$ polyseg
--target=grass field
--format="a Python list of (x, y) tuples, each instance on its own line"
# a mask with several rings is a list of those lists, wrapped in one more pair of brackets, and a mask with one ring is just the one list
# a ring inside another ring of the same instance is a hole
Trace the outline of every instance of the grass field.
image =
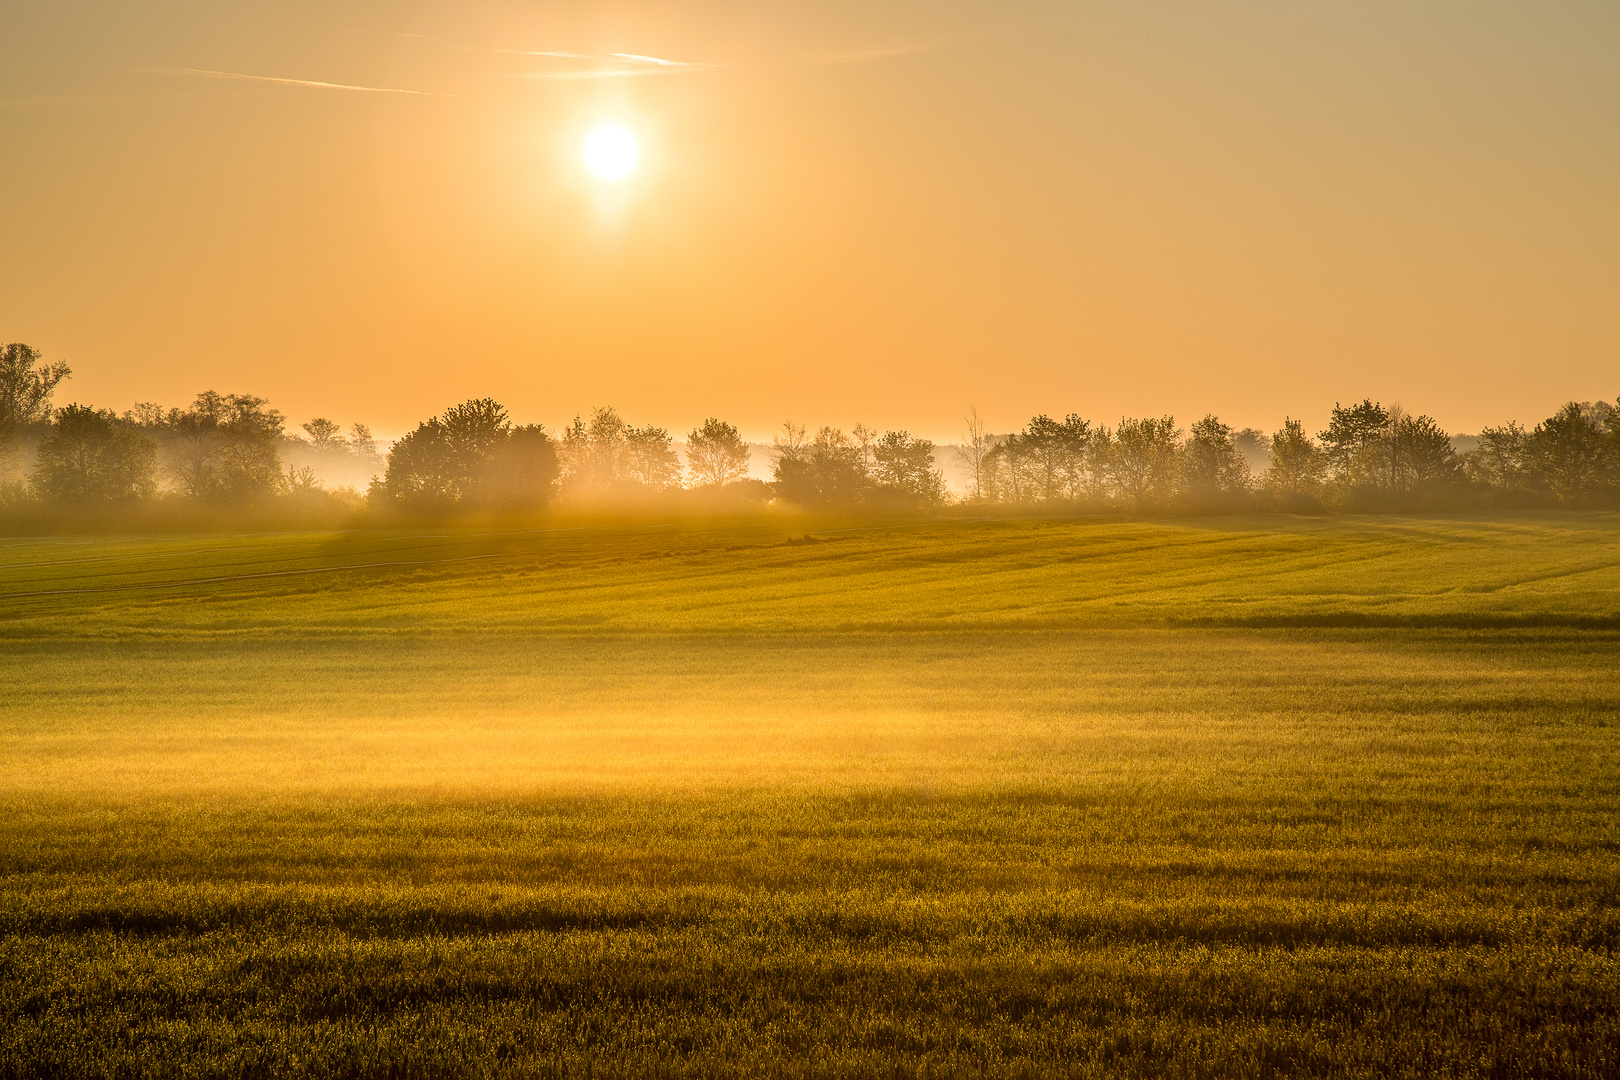
[(808, 520), (550, 529), (0, 541), (0, 1075), (665, 1075), (1620, 1076), (1620, 517), (1573, 515), (1487, 520), (1249, 518), (1170, 523), (970, 521), (882, 526)]

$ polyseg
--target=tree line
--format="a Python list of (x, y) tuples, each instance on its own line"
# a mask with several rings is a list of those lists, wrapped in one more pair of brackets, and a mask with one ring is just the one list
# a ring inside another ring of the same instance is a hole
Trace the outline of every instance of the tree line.
[[(1620, 409), (1606, 402), (1570, 403), (1529, 430), (1515, 423), (1482, 431), (1466, 451), (1430, 417), (1366, 400), (1333, 408), (1327, 429), (1312, 435), (1294, 418), (1272, 433), (1234, 429), (1210, 414), (1182, 430), (1173, 417), (1123, 418), (1114, 426), (1039, 414), (1017, 432), (991, 435), (974, 411), (958, 444), (948, 448), (967, 490), (957, 497), (947, 490), (939, 446), (905, 431), (785, 425), (767, 450), (771, 481), (750, 478), (751, 449), (735, 426), (713, 417), (686, 434), (684, 462), (669, 429), (628, 424), (612, 408), (599, 408), (555, 434), (539, 424), (514, 424), (503, 406), (489, 398), (466, 401), (424, 421), (384, 451), (365, 426), (315, 418), (294, 431), (262, 396), (203, 392), (185, 409), (141, 403), (121, 413), (74, 403), (53, 409), (54, 393), (71, 372), (23, 344), (0, 345), (0, 476), (0, 507), (90, 507), (170, 500), (225, 506), (277, 500), (320, 500), (397, 515), (534, 512), (558, 501), (592, 505), (684, 497), (732, 507), (780, 502), (808, 508), (930, 509), (951, 502), (1139, 513), (1553, 507), (1620, 507)], [(354, 481), (327, 486), (333, 476)]]
[(1516, 423), (1483, 429), (1467, 452), (1432, 417), (1366, 400), (1348, 405), (1334, 403), (1327, 428), (1313, 435), (1291, 417), (1271, 435), (1255, 429), (1236, 430), (1209, 414), (1182, 431), (1171, 416), (1121, 420), (1113, 429), (1070, 414), (1060, 421), (1044, 415), (1033, 418), (1022, 431), (999, 437), (986, 434), (976, 416), (971, 416), (958, 454), (969, 481), (968, 498), (1007, 504), (1056, 503), (1123, 509), (1139, 513), (1175, 510), (1213, 512), (1261, 509), (1357, 511), (1532, 507), (1620, 508), (1620, 402), (1571, 402), (1530, 430)]

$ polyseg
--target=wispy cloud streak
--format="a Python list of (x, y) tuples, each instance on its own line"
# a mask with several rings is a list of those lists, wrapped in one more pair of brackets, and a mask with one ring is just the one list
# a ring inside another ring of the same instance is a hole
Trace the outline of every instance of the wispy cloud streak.
[(709, 67), (714, 65), (679, 61), (637, 54), (612, 53), (610, 57), (629, 63), (651, 65), (665, 67)]
[(165, 67), (135, 69), (141, 72), (251, 81), (315, 88), (344, 90), (357, 92), (450, 97), (455, 95), (417, 90), (373, 87), (308, 80), (275, 77), (201, 69)]
[[(552, 51), (509, 49), (494, 49), (489, 51), (497, 54), (548, 57), (575, 59), (595, 59), (591, 55), (564, 51)], [(473, 50), (477, 47), (467, 46), (463, 49)]]
[(566, 81), (635, 77), (680, 73), (715, 68), (712, 64), (681, 61), (640, 54), (613, 53), (601, 57), (562, 52), (499, 50), (524, 55), (558, 57), (570, 59), (589, 60), (617, 66), (527, 73), (520, 78)]

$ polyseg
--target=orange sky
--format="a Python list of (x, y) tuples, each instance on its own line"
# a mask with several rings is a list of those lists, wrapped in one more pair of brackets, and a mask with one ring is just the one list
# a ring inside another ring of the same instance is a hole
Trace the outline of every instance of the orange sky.
[[(202, 388), (266, 394), (296, 422), (320, 414), (394, 433), (466, 396), (496, 395), (518, 419), (558, 424), (598, 403), (680, 431), (715, 413), (759, 437), (782, 420), (902, 428), (946, 438), (971, 402), (1001, 431), (1036, 413), (1217, 415), (1272, 430), (1289, 413), (1319, 426), (1332, 402), (1369, 395), (1433, 414), (1454, 431), (1544, 416), (1562, 401), (1620, 394), (1620, 7), (1611, 0), (1199, 0), (1112, 2), (413, 3), (23, 0), (0, 8), (1, 340), (25, 340), (76, 369), (60, 400), (183, 403)], [(630, 128), (642, 142), (643, 165), (618, 186), (590, 178), (579, 157), (585, 134), (606, 121)], [(218, 77), (199, 70), (420, 93), (387, 93)]]

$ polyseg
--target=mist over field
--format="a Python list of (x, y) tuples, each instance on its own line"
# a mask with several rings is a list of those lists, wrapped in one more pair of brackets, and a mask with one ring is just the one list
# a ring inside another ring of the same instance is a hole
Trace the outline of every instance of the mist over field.
[(1001, 0), (410, 0), (5, 0), (0, 17), (0, 1080), (660, 1078), (1239, 1080), (1614, 1080), (1620, 1073), (1620, 3), (1500, 0)]
[(672, 1074), (1474, 1075), (1483, 1057), (1518, 1075), (1604, 1076), (1613, 1060), (1620, 743), (1620, 518), (1547, 514), (1493, 519), (1241, 517), (1167, 523), (799, 518), (527, 529), (466, 527), (155, 538), (19, 538), (0, 545), (0, 649), (8, 674), (0, 752), (0, 1055), (16, 1073)]

